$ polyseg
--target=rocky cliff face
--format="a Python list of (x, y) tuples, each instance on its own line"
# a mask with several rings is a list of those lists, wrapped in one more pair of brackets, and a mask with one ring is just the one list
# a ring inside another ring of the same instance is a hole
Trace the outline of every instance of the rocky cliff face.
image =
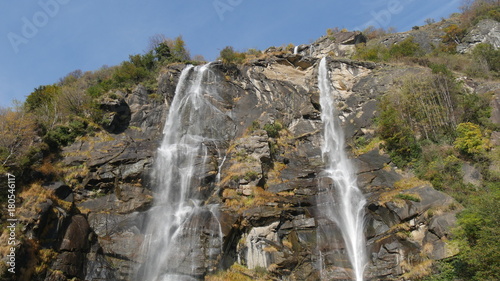
[[(345, 264), (343, 240), (318, 241), (318, 214), (315, 208), (320, 176), (325, 166), (321, 157), (322, 132), (317, 75), (317, 58), (288, 54), (255, 61), (246, 66), (230, 67), (215, 63), (210, 66), (218, 82), (217, 88), (224, 101), (215, 105), (230, 118), (217, 126), (224, 130), (224, 140), (210, 146), (198, 189), (207, 204), (218, 204), (222, 234), (222, 251), (214, 262), (201, 250), (194, 258), (207, 265), (197, 269), (197, 275), (202, 276), (226, 269), (236, 262), (254, 270), (263, 268), (280, 278), (291, 280), (318, 280), (320, 272), (330, 280), (349, 280), (349, 266)], [(162, 134), (163, 126), (183, 65), (168, 67), (158, 78), (158, 91), (154, 96), (139, 84), (132, 93), (116, 93), (117, 99), (103, 100), (103, 106), (108, 112), (110, 121), (107, 130), (78, 140), (62, 152), (62, 164), (66, 172), (65, 182), (47, 184), (43, 188), (55, 190), (55, 194), (70, 206), (65, 210), (55, 206), (50, 199), (38, 203), (32, 214), (26, 214), (26, 232), (45, 243), (45, 247), (54, 249), (45, 280), (131, 280), (145, 258), (141, 253), (146, 215), (153, 203), (155, 191), (151, 169)], [(394, 67), (340, 59), (328, 61), (331, 80), (340, 95), (338, 105), (349, 151), (357, 166), (358, 183), (367, 198), (365, 235), (367, 240), (368, 264), (365, 273), (367, 280), (409, 280), (433, 261), (450, 257), (456, 253), (448, 243), (449, 234), (460, 206), (451, 198), (412, 176), (401, 172), (378, 146), (363, 151), (353, 150), (355, 141), (361, 137), (369, 142), (373, 137), (378, 98), (389, 91), (399, 77), (428, 70), (416, 67)], [(201, 248), (214, 243), (200, 243)], [(179, 267), (188, 266), (181, 261)]]

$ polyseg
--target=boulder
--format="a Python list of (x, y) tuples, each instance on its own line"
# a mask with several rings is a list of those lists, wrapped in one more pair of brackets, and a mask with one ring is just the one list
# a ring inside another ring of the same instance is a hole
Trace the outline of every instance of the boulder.
[(470, 53), (478, 43), (487, 43), (491, 45), (496, 49), (500, 48), (500, 22), (490, 19), (486, 19), (480, 21), (464, 38), (462, 43), (457, 46), (457, 53)]
[(246, 264), (248, 268), (253, 269), (259, 267), (266, 268), (273, 263), (272, 250), (272, 243), (278, 243), (277, 228), (280, 222), (275, 222), (270, 225), (261, 227), (253, 227), (248, 234), (243, 236), (245, 247), (239, 249), (240, 254), (239, 261)]
[(446, 238), (450, 237), (451, 232), (452, 228), (457, 225), (456, 224), (457, 218), (456, 219), (457, 212), (449, 212), (451, 213), (446, 213), (442, 215), (437, 216), (433, 218), (432, 219), (429, 224), (429, 232), (433, 233), (435, 235), (440, 239), (442, 238)]
[(67, 185), (62, 182), (50, 182), (52, 183), (47, 183), (42, 186), (48, 190), (52, 190), (57, 197), (64, 200), (71, 200), (70, 196), (72, 193), (72, 189)]
[(60, 251), (77, 252), (84, 252), (89, 249), (88, 238), (91, 230), (86, 218), (81, 215), (76, 215), (71, 218), (71, 221), (67, 229), (61, 244), (59, 248)]
[(450, 205), (455, 203), (454, 199), (447, 195), (443, 193), (436, 190), (430, 186), (423, 186), (409, 189), (402, 192), (402, 194), (415, 195), (419, 198), (419, 201), (415, 201), (405, 200), (405, 204), (403, 206), (399, 206), (397, 203), (391, 202), (387, 202), (386, 205), (389, 210), (395, 214), (396, 214), (400, 221), (406, 221), (419, 215), (433, 207), (438, 208), (443, 208)]
[[(125, 99), (121, 98), (104, 98), (100, 104), (100, 108), (105, 111), (104, 117), (106, 121), (103, 123), (103, 127), (110, 133), (118, 134), (126, 130), (130, 123), (131, 117), (131, 113), (130, 108)], [(119, 92), (117, 95), (122, 96)]]

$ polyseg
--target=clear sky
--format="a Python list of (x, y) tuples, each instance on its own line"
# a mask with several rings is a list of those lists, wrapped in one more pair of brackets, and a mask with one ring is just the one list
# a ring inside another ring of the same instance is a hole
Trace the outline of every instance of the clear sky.
[(229, 45), (241, 51), (251, 48), (264, 49), (271, 46), (279, 46), (290, 43), (297, 44), (307, 44), (325, 34), (327, 28), (338, 27), (351, 30), (362, 29), (368, 25), (385, 28), (394, 27), (399, 31), (406, 31), (417, 25), (423, 25), (426, 18), (433, 18), (437, 21), (457, 11), (463, 0), (355, 0), (351, 1), (331, 0), (176, 0), (120, 0), (11, 0), (0, 2), (0, 106), (10, 106), (13, 99), (23, 101), (37, 86), (52, 84), (70, 72), (79, 69), (85, 71), (98, 69), (104, 65), (115, 65), (127, 59), (130, 54), (144, 53), (150, 36), (161, 33), (171, 38), (182, 35), (192, 55), (202, 54), (207, 60), (214, 60), (222, 48)]

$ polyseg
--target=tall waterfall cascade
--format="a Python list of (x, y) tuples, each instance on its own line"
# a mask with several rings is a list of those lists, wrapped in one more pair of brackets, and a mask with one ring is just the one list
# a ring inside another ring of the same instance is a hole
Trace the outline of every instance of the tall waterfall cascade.
[(148, 214), (143, 245), (144, 262), (138, 272), (136, 280), (154, 281), (197, 280), (206, 273), (207, 268), (215, 268), (222, 253), (222, 235), (216, 205), (203, 205), (206, 199), (200, 190), (210, 160), (208, 144), (216, 144), (219, 135), (218, 120), (222, 122), (227, 116), (211, 103), (220, 99), (214, 86), (213, 74), (208, 64), (203, 66), (188, 66), (182, 71), (164, 128), (164, 137), (158, 150), (153, 173), (156, 194), (154, 206)]
[[(324, 142), (322, 146), (322, 156), (325, 163), (325, 168), (322, 187), (317, 199), (319, 213), (323, 220), (335, 225), (345, 245), (345, 253), (340, 253), (348, 256), (348, 263), (344, 266), (352, 268), (352, 272), (347, 274), (354, 280), (363, 281), (364, 270), (366, 263), (366, 254), (364, 232), (364, 208), (366, 201), (357, 184), (357, 179), (353, 165), (344, 150), (345, 143), (343, 132), (335, 105), (334, 95), (339, 92), (331, 85), (327, 61), (324, 57), (319, 64), (318, 84), (320, 92), (321, 117), (324, 127)], [(320, 248), (320, 267), (324, 268), (325, 258)], [(323, 230), (322, 235), (331, 235), (331, 230)], [(322, 271), (322, 279), (327, 279)], [(330, 240), (327, 236), (324, 240)]]

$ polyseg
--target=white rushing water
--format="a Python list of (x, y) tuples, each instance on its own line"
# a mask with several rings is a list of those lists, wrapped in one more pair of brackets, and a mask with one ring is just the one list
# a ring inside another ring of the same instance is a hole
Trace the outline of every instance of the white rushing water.
[(216, 206), (203, 206), (203, 197), (199, 192), (209, 157), (206, 143), (215, 143), (219, 128), (216, 128), (218, 118), (225, 118), (224, 114), (209, 102), (219, 99), (217, 92), (213, 89), (213, 81), (209, 78), (212, 74), (208, 65), (194, 67), (189, 65), (182, 71), (164, 128), (164, 137), (157, 154), (153, 175), (156, 184), (154, 207), (149, 211), (143, 250), (145, 259), (136, 279), (147, 281), (162, 281), (195, 280), (204, 273), (205, 268), (216, 262), (222, 251), (222, 236)]
[(364, 206), (366, 201), (362, 193), (357, 186), (357, 180), (353, 166), (344, 149), (344, 136), (336, 110), (334, 96), (336, 90), (331, 84), (327, 62), (325, 58), (320, 61), (319, 70), (318, 81), (320, 92), (321, 118), (324, 125), (324, 142), (322, 148), (323, 159), (326, 164), (325, 177), (330, 178), (332, 183), (320, 196), (324, 197), (318, 202), (322, 202), (318, 207), (322, 216), (335, 223), (340, 230), (347, 252), (348, 258), (353, 270), (353, 278), (358, 281), (363, 281), (363, 274), (366, 263), (366, 254), (364, 232)]

